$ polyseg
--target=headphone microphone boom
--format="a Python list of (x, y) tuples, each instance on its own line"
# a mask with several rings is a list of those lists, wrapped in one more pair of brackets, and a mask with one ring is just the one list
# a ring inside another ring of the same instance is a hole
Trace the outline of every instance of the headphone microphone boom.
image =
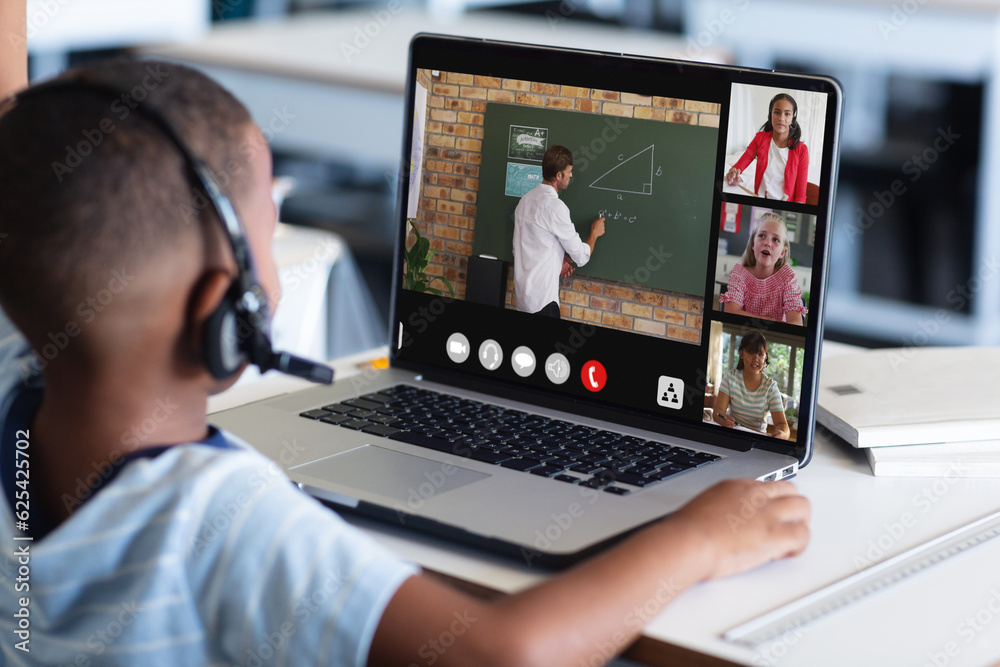
[(331, 384), (334, 377), (333, 369), (323, 364), (273, 349), (270, 333), (270, 320), (267, 297), (257, 277), (244, 226), (230, 200), (223, 192), (207, 164), (193, 152), (169, 120), (148, 101), (140, 103), (130, 98), (129, 91), (133, 88), (125, 81), (117, 81), (93, 72), (82, 72), (74, 78), (59, 79), (29, 88), (15, 95), (15, 103), (52, 91), (86, 91), (110, 94), (113, 100), (131, 100), (129, 107), (157, 126), (178, 150), (198, 185), (204, 192), (220, 220), (237, 265), (237, 275), (222, 301), (206, 320), (202, 341), (202, 355), (205, 365), (213, 377), (221, 380), (232, 377), (248, 362), (258, 367), (262, 373), (272, 369), (318, 383)]

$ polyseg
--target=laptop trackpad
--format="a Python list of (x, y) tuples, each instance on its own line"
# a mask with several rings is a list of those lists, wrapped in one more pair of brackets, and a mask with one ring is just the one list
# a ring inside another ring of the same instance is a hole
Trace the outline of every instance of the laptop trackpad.
[(423, 501), (490, 476), (486, 474), (452, 465), (371, 445), (367, 445), (294, 468), (296, 473), (355, 489), (367, 491), (405, 502), (414, 501)]

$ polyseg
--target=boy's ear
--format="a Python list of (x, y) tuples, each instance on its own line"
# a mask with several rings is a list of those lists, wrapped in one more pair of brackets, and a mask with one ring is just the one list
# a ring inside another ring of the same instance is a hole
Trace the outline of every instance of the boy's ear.
[(203, 338), (206, 325), (209, 318), (221, 304), (233, 282), (234, 278), (229, 272), (220, 268), (214, 268), (205, 270), (192, 289), (189, 300), (187, 320), (185, 328), (185, 350), (191, 354), (191, 359), (198, 365), (203, 366)]

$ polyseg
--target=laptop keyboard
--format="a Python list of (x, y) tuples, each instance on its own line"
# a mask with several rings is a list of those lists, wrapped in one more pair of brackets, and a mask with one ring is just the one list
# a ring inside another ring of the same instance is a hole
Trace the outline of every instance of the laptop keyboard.
[(301, 413), (302, 417), (523, 472), (622, 495), (719, 460), (719, 456), (636, 437), (458, 397), (408, 385), (396, 386)]

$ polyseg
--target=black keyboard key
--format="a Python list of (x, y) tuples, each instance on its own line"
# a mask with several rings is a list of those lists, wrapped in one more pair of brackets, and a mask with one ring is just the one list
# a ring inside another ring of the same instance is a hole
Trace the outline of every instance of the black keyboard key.
[(315, 420), (317, 420), (330, 414), (332, 412), (322, 409), (315, 409), (300, 413), (300, 416)]
[(619, 465), (612, 462), (613, 463), (607, 463), (603, 465), (604, 471), (609, 474), (620, 474), (631, 468), (631, 464), (623, 464)]
[(633, 466), (630, 470), (631, 473), (643, 476), (649, 476), (659, 472), (659, 466), (651, 463), (641, 465)]
[(501, 466), (521, 471), (529, 471), (542, 465), (534, 460), (527, 459), (512, 458), (500, 463)]
[(347, 413), (353, 410), (358, 409), (354, 406), (348, 405), (344, 403), (337, 403), (323, 406), (323, 409), (331, 412), (342, 413)]
[(399, 430), (384, 424), (375, 424), (361, 429), (363, 432), (384, 437), (393, 434)]
[(569, 470), (585, 474), (592, 474), (603, 469), (602, 466), (588, 463), (578, 463), (569, 467)]
[(563, 472), (563, 468), (549, 465), (544, 465), (530, 470), (531, 474), (548, 477), (552, 477)]
[(629, 484), (629, 485), (642, 487), (655, 482), (655, 480), (632, 473), (618, 473), (615, 477), (615, 482), (620, 483)]
[(575, 484), (579, 482), (580, 478), (564, 474), (558, 474), (551, 478), (553, 479), (568, 483)]
[(389, 402), (393, 398), (391, 395), (378, 392), (366, 394), (360, 398), (382, 404)]
[(343, 402), (344, 405), (352, 406), (354, 408), (359, 408), (367, 410), (375, 410), (383, 405), (380, 403), (359, 398), (355, 398)]
[(356, 419), (352, 418), (347, 421), (340, 422), (339, 425), (348, 428), (355, 430), (360, 430), (366, 427), (374, 425), (373, 423), (366, 420)]
[(681, 453), (673, 453), (666, 457), (670, 462), (689, 467), (696, 467), (707, 464), (708, 461), (701, 460)]
[(499, 451), (507, 454), (513, 457), (521, 457), (533, 454), (531, 450), (510, 445), (506, 445), (501, 447)]
[(605, 492), (620, 496), (628, 495), (631, 491), (627, 489), (622, 487), (612, 486), (608, 486), (603, 489), (604, 493)]
[(572, 448), (564, 448), (559, 451), (559, 455), (568, 458), (578, 461), (591, 454), (574, 447)]
[(355, 409), (348, 413), (347, 414), (358, 419), (368, 419), (376, 415), (377, 413), (369, 410)]
[(485, 449), (475, 448), (477, 449), (471, 449), (471, 459), (492, 464), (499, 464), (510, 459), (509, 455), (498, 453)]
[(327, 416), (320, 419), (320, 421), (330, 424), (340, 424), (347, 421), (351, 421), (353, 418), (345, 414), (332, 413)]
[(565, 469), (566, 468), (577, 463), (572, 459), (560, 456), (556, 456), (555, 458), (548, 461), (547, 463), (550, 465), (559, 466)]
[(651, 480), (659, 481), (680, 473), (685, 472), (691, 468), (682, 468), (678, 466), (666, 466), (655, 473), (647, 477)]
[(605, 479), (597, 477), (593, 477), (580, 483), (580, 486), (587, 487), (585, 488), (599, 489), (610, 484), (614, 480)]
[(376, 414), (374, 416), (368, 417), (368, 420), (375, 423), (388, 424), (394, 421), (396, 421), (396, 417), (387, 415)]
[(412, 428), (411, 430), (417, 433), (421, 433), (425, 435), (432, 436), (439, 436), (445, 433), (444, 430), (436, 427), (422, 424), (418, 424), (418, 425)]

